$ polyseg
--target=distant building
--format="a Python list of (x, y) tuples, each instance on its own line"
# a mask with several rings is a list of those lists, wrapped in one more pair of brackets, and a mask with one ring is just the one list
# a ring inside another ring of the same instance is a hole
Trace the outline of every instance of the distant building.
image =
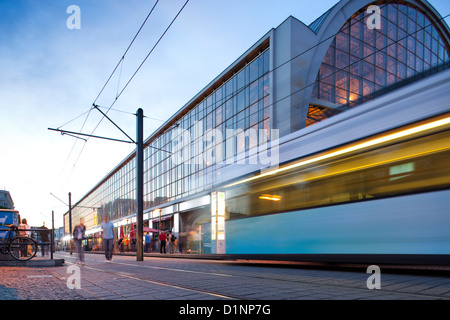
[(64, 236), (64, 228), (62, 227), (60, 227), (54, 230), (54, 236), (56, 241), (61, 241)]
[(14, 203), (11, 196), (9, 191), (4, 190), (0, 190), (0, 209), (14, 209)]

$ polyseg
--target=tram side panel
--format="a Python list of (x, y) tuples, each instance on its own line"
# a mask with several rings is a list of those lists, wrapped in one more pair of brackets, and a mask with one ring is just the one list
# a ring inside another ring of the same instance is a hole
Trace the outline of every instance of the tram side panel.
[(226, 227), (227, 233), (226, 246), (228, 254), (450, 254), (450, 190), (440, 191), (376, 200), (296, 211), (227, 221)]

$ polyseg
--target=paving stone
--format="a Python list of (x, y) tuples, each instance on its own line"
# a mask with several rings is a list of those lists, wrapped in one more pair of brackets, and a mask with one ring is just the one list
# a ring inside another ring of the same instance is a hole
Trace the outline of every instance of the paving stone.
[[(0, 300), (133, 300), (218, 300), (223, 298), (215, 294), (259, 300), (374, 300), (450, 299), (450, 281), (449, 277), (397, 274), (381, 274), (381, 290), (369, 290), (366, 285), (368, 275), (363, 272), (347, 272), (331, 270), (290, 269), (212, 263), (187, 259), (173, 259), (147, 258), (142, 262), (135, 261), (135, 257), (116, 256), (113, 263), (103, 263), (102, 256), (86, 254), (86, 265), (80, 268), (81, 288), (72, 290), (67, 287), (67, 280), (72, 275), (66, 272), (74, 257), (62, 254), (67, 263), (63, 266), (50, 268), (0, 267)], [(193, 290), (186, 290), (179, 287), (187, 287)], [(201, 291), (210, 291), (210, 295)]]

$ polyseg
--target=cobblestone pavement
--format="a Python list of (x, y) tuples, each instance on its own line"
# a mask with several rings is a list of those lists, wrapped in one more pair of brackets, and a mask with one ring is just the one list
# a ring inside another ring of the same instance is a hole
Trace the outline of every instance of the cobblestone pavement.
[[(143, 262), (137, 262), (135, 257), (125, 256), (115, 256), (112, 263), (105, 262), (102, 255), (86, 254), (86, 264), (82, 266), (74, 265), (75, 257), (65, 253), (56, 255), (66, 260), (66, 264), (61, 267), (35, 268), (13, 267), (0, 267), (0, 299), (5, 300), (226, 300), (414, 300), (450, 300), (450, 277), (433, 275), (389, 274), (381, 272), (381, 289), (368, 290), (366, 281), (370, 275), (364, 272), (333, 270), (319, 270), (295, 268), (281, 268), (236, 264), (220, 261), (204, 261), (184, 259), (145, 258)], [(77, 271), (81, 277), (77, 283)], [(70, 289), (76, 286), (78, 282), (79, 288)]]
[(0, 300), (76, 300), (84, 298), (75, 290), (68, 290), (67, 285), (51, 274), (51, 268), (35, 268), (13, 267), (0, 267)]

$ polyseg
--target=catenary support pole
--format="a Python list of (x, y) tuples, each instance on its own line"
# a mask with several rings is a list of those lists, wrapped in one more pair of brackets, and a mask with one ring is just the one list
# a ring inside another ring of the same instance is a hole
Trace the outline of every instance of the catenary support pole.
[(72, 249), (72, 241), (71, 237), (73, 232), (72, 227), (72, 214), (71, 197), (71, 193), (70, 191), (68, 195), (69, 197), (69, 233), (70, 239), (69, 244), (70, 250), (70, 254), (71, 256), (73, 252)]
[(54, 244), (54, 230), (55, 232), (54, 225), (54, 211), (52, 211), (52, 227), (50, 237), (51, 244), (50, 248), (51, 254), (51, 260), (53, 260)]
[(143, 111), (140, 107), (137, 111), (137, 134), (136, 162), (137, 174), (136, 179), (137, 183), (136, 187), (136, 191), (137, 223), (137, 237), (136, 241), (137, 245), (137, 261), (143, 261), (143, 195), (143, 190), (144, 186), (143, 175), (144, 160), (143, 149)]

